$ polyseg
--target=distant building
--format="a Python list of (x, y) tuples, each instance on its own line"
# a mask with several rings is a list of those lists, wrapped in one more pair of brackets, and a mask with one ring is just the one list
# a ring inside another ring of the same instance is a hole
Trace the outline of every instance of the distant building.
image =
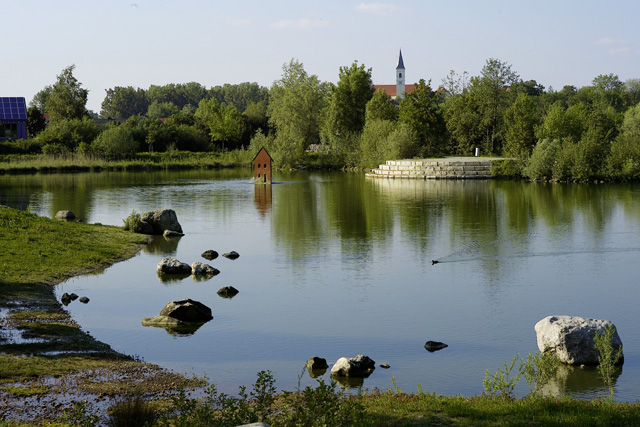
[(27, 112), (25, 98), (23, 97), (0, 97), (0, 140), (13, 139), (27, 139)]
[(259, 183), (272, 184), (272, 159), (267, 150), (263, 147), (254, 158), (253, 162), (254, 164), (254, 183), (258, 184)]
[(410, 93), (414, 91), (415, 85), (411, 84), (407, 85), (406, 80), (405, 68), (404, 64), (401, 50), (400, 50), (398, 62), (396, 69), (396, 85), (374, 85), (374, 90), (384, 90), (386, 94), (395, 100), (400, 101), (404, 97), (405, 93)]

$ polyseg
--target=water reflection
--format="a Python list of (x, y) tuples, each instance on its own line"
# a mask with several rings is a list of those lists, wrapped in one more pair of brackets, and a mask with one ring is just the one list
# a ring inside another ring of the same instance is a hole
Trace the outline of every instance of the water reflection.
[(270, 211), (272, 202), (272, 185), (265, 185), (255, 184), (254, 194), (256, 207), (261, 216), (263, 217)]
[[(602, 378), (598, 373), (596, 368), (590, 367), (580, 367), (562, 364), (559, 368), (556, 374), (542, 390), (543, 394), (550, 396), (573, 395), (577, 393), (585, 394), (595, 396), (599, 394), (604, 394), (608, 392), (607, 388), (603, 384)], [(622, 366), (615, 373), (613, 379), (613, 387), (615, 388), (616, 383), (622, 372)]]
[(150, 240), (148, 244), (144, 246), (143, 250), (145, 253), (166, 256), (172, 256), (177, 253), (178, 247), (180, 241), (180, 237), (175, 237), (153, 236)]

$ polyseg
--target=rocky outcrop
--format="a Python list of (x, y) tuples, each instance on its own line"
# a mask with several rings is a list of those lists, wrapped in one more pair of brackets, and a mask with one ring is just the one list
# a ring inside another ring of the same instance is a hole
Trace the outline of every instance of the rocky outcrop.
[(211, 277), (216, 275), (220, 273), (219, 270), (207, 264), (199, 262), (193, 262), (191, 266), (191, 270), (192, 274), (199, 276), (204, 276)]
[(213, 250), (207, 250), (201, 254), (202, 257), (210, 261), (215, 259), (219, 256), (218, 252), (217, 252)]
[(222, 256), (227, 258), (230, 259), (234, 260), (238, 258), (239, 258), (240, 254), (235, 251), (230, 251), (232, 252), (224, 253)]
[(331, 369), (331, 375), (347, 377), (368, 377), (375, 369), (375, 362), (367, 356), (359, 355), (354, 358), (341, 357), (336, 362)]
[(320, 357), (314, 356), (313, 356), (307, 361), (306, 365), (308, 369), (314, 370), (318, 370), (322, 369), (326, 370), (328, 367), (328, 363), (327, 365), (326, 359)]
[(164, 230), (163, 235), (163, 237), (180, 237), (185, 235), (183, 233), (167, 229), (168, 230)]
[(444, 343), (436, 341), (427, 341), (424, 346), (426, 350), (430, 352), (434, 352), (442, 349), (448, 347), (448, 345)]
[[(555, 353), (562, 362), (573, 365), (581, 365), (594, 366), (598, 364), (598, 358), (599, 354), (594, 345), (594, 337), (596, 333), (602, 334), (608, 325), (612, 325), (611, 321), (569, 316), (549, 316), (536, 323), (535, 327), (538, 347), (541, 353)], [(616, 331), (612, 343), (615, 348), (619, 348), (623, 345)], [(623, 364), (623, 355), (618, 363)]]
[(154, 234), (161, 235), (167, 230), (173, 231), (179, 233), (183, 233), (182, 228), (178, 221), (175, 211), (168, 209), (162, 209), (160, 210), (150, 211), (142, 214), (141, 219), (143, 221), (150, 224), (153, 228)]
[(232, 286), (225, 286), (227, 287), (220, 288), (217, 292), (217, 293), (220, 297), (227, 298), (231, 298), (238, 294), (239, 292), (237, 289)]
[(76, 218), (75, 214), (73, 212), (66, 210), (61, 210), (56, 213), (55, 217), (56, 219), (65, 220), (72, 220)]
[(211, 309), (200, 302), (188, 299), (173, 301), (167, 304), (161, 311), (158, 316), (145, 318), (141, 319), (144, 326), (182, 326), (194, 323), (203, 323), (213, 319)]
[(157, 272), (160, 274), (174, 274), (189, 275), (192, 271), (192, 267), (188, 264), (181, 262), (175, 258), (171, 257), (162, 259), (157, 266)]

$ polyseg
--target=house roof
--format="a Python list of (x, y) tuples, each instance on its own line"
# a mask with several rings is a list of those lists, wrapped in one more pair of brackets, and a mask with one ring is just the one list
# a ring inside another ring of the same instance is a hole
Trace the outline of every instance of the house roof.
[(403, 64), (403, 59), (401, 49), (400, 51), (399, 58), (397, 67), (395, 68), (398, 69), (405, 69), (404, 62)]
[(264, 151), (271, 160), (272, 160), (272, 158), (266, 149), (267, 148), (262, 147), (254, 157), (252, 161), (253, 163), (257, 157)]
[[(383, 84), (381, 85), (375, 85), (373, 86), (375, 91), (382, 90), (384, 90), (388, 96), (392, 97), (396, 97), (397, 96), (396, 89), (396, 85), (387, 85)], [(410, 93), (414, 91), (416, 85), (412, 84), (408, 84), (406, 85), (405, 86), (405, 93)]]
[(26, 120), (27, 118), (26, 102), (24, 97), (0, 97), (0, 120)]

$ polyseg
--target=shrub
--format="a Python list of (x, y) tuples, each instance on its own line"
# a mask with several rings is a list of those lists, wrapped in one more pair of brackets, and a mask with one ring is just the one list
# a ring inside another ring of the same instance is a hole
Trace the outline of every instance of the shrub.
[(557, 155), (561, 148), (561, 143), (557, 140), (544, 139), (539, 141), (534, 148), (530, 158), (528, 164), (524, 169), (525, 176), (535, 180), (543, 180), (551, 178), (556, 161)]
[(135, 395), (135, 397), (124, 400), (112, 406), (109, 410), (109, 416), (107, 422), (107, 426), (112, 427), (136, 427), (143, 426), (150, 427), (154, 425), (158, 418), (157, 411), (155, 407), (145, 400), (139, 395)]
[(94, 140), (99, 133), (99, 129), (92, 119), (85, 117), (82, 119), (73, 119), (52, 121), (43, 133), (42, 131), (35, 139), (43, 146), (49, 144), (58, 144), (66, 146), (70, 150), (75, 150), (78, 145), (82, 142), (89, 143)]
[(135, 155), (139, 148), (138, 144), (134, 139), (129, 129), (124, 126), (112, 126), (103, 131), (92, 143), (92, 151), (98, 155), (108, 160), (115, 160), (131, 158)]
[(134, 210), (127, 218), (123, 220), (124, 224), (123, 228), (127, 231), (132, 231), (130, 232), (138, 233), (142, 230), (142, 226), (141, 215)]

